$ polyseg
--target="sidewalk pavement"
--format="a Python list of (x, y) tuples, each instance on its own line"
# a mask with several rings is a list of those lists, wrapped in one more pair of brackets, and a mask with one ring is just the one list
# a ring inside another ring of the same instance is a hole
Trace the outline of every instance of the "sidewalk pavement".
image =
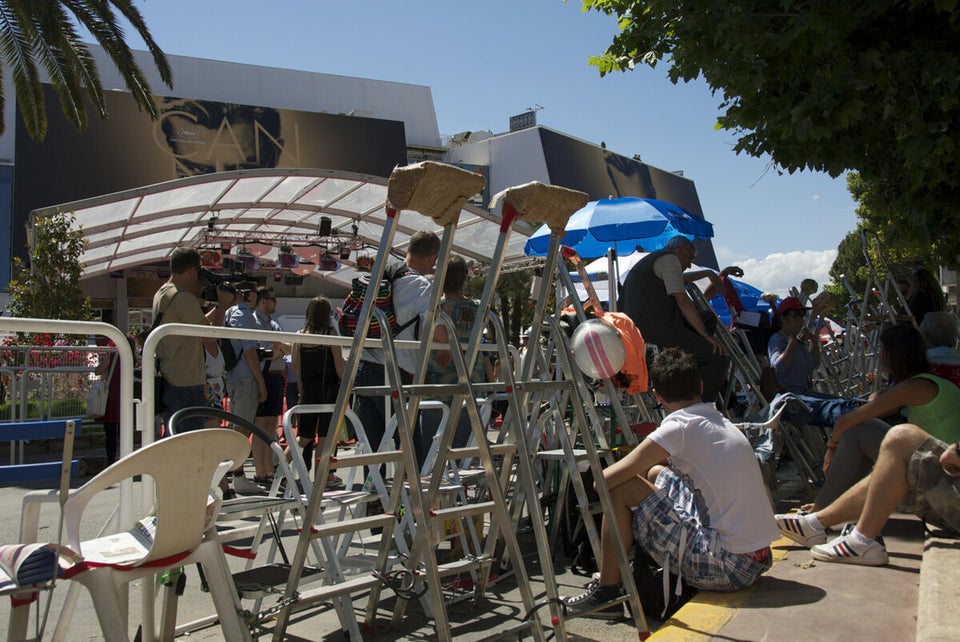
[[(930, 537), (924, 541), (921, 522), (912, 516), (896, 515), (883, 531), (891, 557), (889, 566), (874, 568), (812, 562), (808, 551), (785, 539), (775, 543), (775, 567), (749, 590), (728, 594), (702, 592), (664, 624), (648, 617), (654, 640), (727, 640), (876, 639), (939, 641), (960, 639), (960, 620), (952, 610), (960, 590), (960, 540)], [(447, 607), (454, 639), (472, 642), (487, 639), (521, 620), (524, 614), (520, 593), (513, 576), (505, 576), (491, 586), (479, 604), (452, 584), (444, 591), (449, 599), (463, 598)], [(382, 596), (373, 630), (363, 636), (370, 641), (437, 639), (433, 624), (417, 603), (412, 603), (396, 628), (390, 624), (394, 597), (388, 589)], [(328, 605), (293, 614), (286, 639), (335, 641), (346, 640), (334, 610)], [(639, 635), (631, 619), (609, 621), (582, 619), (567, 620), (568, 639), (574, 642), (636, 640)], [(0, 543), (17, 542), (22, 487), (0, 487), (0, 511), (9, 518), (0, 521)], [(180, 600), (178, 621), (182, 623), (213, 613), (211, 597), (200, 592), (196, 573), (190, 569), (186, 595)], [(82, 594), (70, 630), (70, 640), (98, 640), (102, 637), (88, 596)], [(545, 597), (536, 550), (529, 532), (520, 531), (521, 549), (529, 552), (524, 560), (537, 602)], [(589, 578), (571, 572), (563, 559), (555, 562), (561, 596), (579, 593)], [(102, 523), (116, 507), (115, 490), (100, 495), (92, 506), (88, 529)], [(222, 640), (220, 629), (214, 626), (192, 632), (191, 639)], [(137, 622), (140, 611), (138, 587), (131, 590), (131, 622)], [(68, 587), (60, 586), (55, 593), (51, 613), (58, 614)], [(283, 540), (289, 554), (296, 550), (296, 531), (286, 529)], [(6, 626), (10, 601), (0, 601), (0, 630)], [(364, 594), (353, 600), (361, 622), (367, 605)], [(55, 522), (48, 521), (41, 538), (55, 539)], [(244, 560), (229, 558), (231, 567), (239, 571)], [(262, 640), (272, 635), (271, 624), (267, 623)]]

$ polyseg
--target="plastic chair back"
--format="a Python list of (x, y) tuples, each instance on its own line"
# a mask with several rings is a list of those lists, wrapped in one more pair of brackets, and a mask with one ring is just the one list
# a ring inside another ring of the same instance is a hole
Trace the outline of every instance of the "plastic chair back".
[(150, 552), (133, 566), (141, 566), (149, 562), (193, 551), (200, 545), (207, 525), (207, 503), (213, 477), (221, 462), (229, 460), (234, 466), (245, 460), (250, 452), (249, 442), (243, 435), (226, 429), (205, 429), (166, 438), (132, 453), (110, 466), (70, 496), (65, 507), (65, 523), (68, 545), (80, 547), (79, 524), (83, 510), (92, 497), (109, 486), (136, 475), (150, 475), (155, 481), (157, 526)]

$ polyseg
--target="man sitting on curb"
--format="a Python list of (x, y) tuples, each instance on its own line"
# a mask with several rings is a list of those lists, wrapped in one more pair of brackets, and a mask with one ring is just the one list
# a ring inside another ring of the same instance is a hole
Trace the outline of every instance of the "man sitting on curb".
[(657, 563), (678, 573), (689, 584), (706, 590), (733, 591), (747, 587), (773, 565), (769, 545), (778, 535), (757, 462), (747, 438), (720, 413), (713, 403), (700, 402), (703, 384), (692, 356), (675, 347), (660, 351), (649, 370), (655, 396), (669, 414), (652, 434), (628, 455), (604, 471), (604, 480), (611, 494), (615, 514), (604, 516), (602, 525), (599, 580), (590, 583), (585, 594), (563, 599), (569, 614), (602, 617), (620, 617), (623, 608), (598, 609), (619, 596), (621, 575), (612, 538), (619, 536), (626, 548), (636, 538)]
[[(779, 529), (783, 535), (805, 546), (811, 546), (812, 558), (822, 561), (877, 566), (888, 563), (888, 555), (884, 545), (877, 537), (894, 509), (915, 514), (930, 523), (953, 532), (960, 532), (960, 444), (948, 445), (912, 424), (900, 424), (890, 429), (882, 441), (878, 458), (872, 472), (828, 506), (812, 514), (784, 514), (776, 516)], [(855, 527), (826, 543), (826, 528), (858, 519)]]

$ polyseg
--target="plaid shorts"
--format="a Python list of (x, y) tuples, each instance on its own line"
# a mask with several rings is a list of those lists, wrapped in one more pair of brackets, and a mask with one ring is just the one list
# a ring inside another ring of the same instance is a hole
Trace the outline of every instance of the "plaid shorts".
[(932, 436), (924, 441), (914, 452), (908, 464), (907, 473), (908, 493), (898, 509), (917, 515), (926, 521), (939, 527), (960, 534), (960, 478), (949, 477), (942, 469), (939, 458), (949, 445)]
[(742, 589), (753, 584), (760, 575), (772, 566), (772, 557), (768, 548), (753, 553), (743, 554), (730, 553), (719, 545), (715, 532), (701, 523), (696, 505), (694, 491), (671, 469), (665, 467), (656, 480), (657, 489), (635, 509), (633, 524), (634, 532), (641, 545), (658, 563), (665, 566), (668, 561), (672, 572), (676, 573), (682, 532), (686, 537), (679, 573), (685, 582), (702, 589), (728, 592)]

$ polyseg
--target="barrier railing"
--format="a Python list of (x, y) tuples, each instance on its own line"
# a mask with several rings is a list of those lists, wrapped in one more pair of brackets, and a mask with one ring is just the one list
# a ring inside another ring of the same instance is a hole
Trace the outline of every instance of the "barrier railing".
[[(121, 376), (120, 391), (121, 395), (120, 412), (120, 451), (121, 457), (133, 451), (133, 429), (134, 425), (133, 394), (133, 382), (134, 356), (125, 335), (115, 326), (103, 322), (1, 317), (0, 322), (0, 333), (47, 333), (77, 335), (101, 335), (113, 341), (120, 357), (120, 364), (113, 376)], [(119, 523), (128, 523), (131, 518), (133, 481), (130, 479), (120, 483), (120, 499), (118, 509)], [(110, 349), (94, 346), (64, 346), (55, 348), (88, 349), (95, 352), (103, 352)], [(51, 349), (44, 346), (43, 350)], [(21, 406), (24, 400), (20, 398)]]

